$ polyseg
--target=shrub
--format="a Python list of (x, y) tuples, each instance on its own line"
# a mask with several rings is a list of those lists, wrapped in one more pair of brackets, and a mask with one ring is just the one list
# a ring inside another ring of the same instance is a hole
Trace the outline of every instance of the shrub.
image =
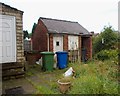
[(117, 59), (118, 55), (118, 51), (116, 50), (103, 50), (101, 51), (95, 55), (96, 59), (101, 60), (113, 59)]
[(94, 55), (102, 50), (108, 49), (107, 50), (112, 49), (116, 49), (119, 48), (115, 45), (118, 45), (118, 37), (119, 39), (117, 32), (114, 32), (114, 28), (113, 30), (112, 26), (110, 26), (106, 27), (108, 26), (104, 27), (103, 31), (96, 37), (93, 38), (93, 55)]
[(101, 51), (98, 53), (97, 53), (96, 57), (98, 58), (96, 59), (102, 60), (109, 59), (107, 50), (103, 50)]

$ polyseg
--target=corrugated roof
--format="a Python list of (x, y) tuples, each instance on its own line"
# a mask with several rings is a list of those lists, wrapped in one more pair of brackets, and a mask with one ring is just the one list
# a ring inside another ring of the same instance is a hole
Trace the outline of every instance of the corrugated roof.
[(62, 33), (73, 34), (77, 34), (75, 35), (81, 34), (85, 35), (86, 34), (91, 34), (87, 31), (89, 30), (87, 30), (77, 22), (70, 21), (62, 20), (55, 19), (47, 18), (40, 17), (40, 18), (43, 22), (47, 28), (50, 34), (51, 33)]

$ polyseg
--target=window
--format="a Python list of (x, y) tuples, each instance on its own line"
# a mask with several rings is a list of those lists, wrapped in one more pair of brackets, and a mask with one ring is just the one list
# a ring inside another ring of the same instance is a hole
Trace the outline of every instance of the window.
[(56, 44), (56, 46), (59, 46), (59, 41), (57, 41)]

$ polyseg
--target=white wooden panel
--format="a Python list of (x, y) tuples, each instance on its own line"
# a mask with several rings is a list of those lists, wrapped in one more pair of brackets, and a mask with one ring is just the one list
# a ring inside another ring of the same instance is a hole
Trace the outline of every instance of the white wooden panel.
[(0, 58), (0, 63), (15, 62), (16, 62), (16, 27), (15, 18), (14, 16), (0, 15), (0, 19), (1, 23), (0, 28), (0, 36), (1, 34), (0, 39), (0, 47), (1, 45), (0, 51), (0, 55), (1, 53)]
[(6, 46), (6, 56), (9, 57), (12, 55), (11, 52), (8, 52), (11, 50), (11, 46)]
[(68, 49), (71, 50), (78, 50), (78, 36), (74, 36), (70, 35), (68, 37)]
[(61, 51), (63, 51), (63, 36), (53, 36), (53, 48), (54, 52)]
[(11, 40), (11, 35), (10, 31), (6, 31), (6, 42), (10, 42)]

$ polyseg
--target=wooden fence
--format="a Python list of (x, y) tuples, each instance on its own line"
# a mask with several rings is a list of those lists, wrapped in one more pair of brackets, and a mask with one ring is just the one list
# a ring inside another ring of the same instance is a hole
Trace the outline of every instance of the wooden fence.
[(25, 52), (33, 50), (32, 49), (31, 41), (29, 40), (24, 40), (24, 50)]
[(81, 60), (78, 59), (82, 59), (78, 57), (80, 57), (79, 52), (79, 50), (69, 50), (68, 53), (68, 58), (69, 62), (74, 63)]

